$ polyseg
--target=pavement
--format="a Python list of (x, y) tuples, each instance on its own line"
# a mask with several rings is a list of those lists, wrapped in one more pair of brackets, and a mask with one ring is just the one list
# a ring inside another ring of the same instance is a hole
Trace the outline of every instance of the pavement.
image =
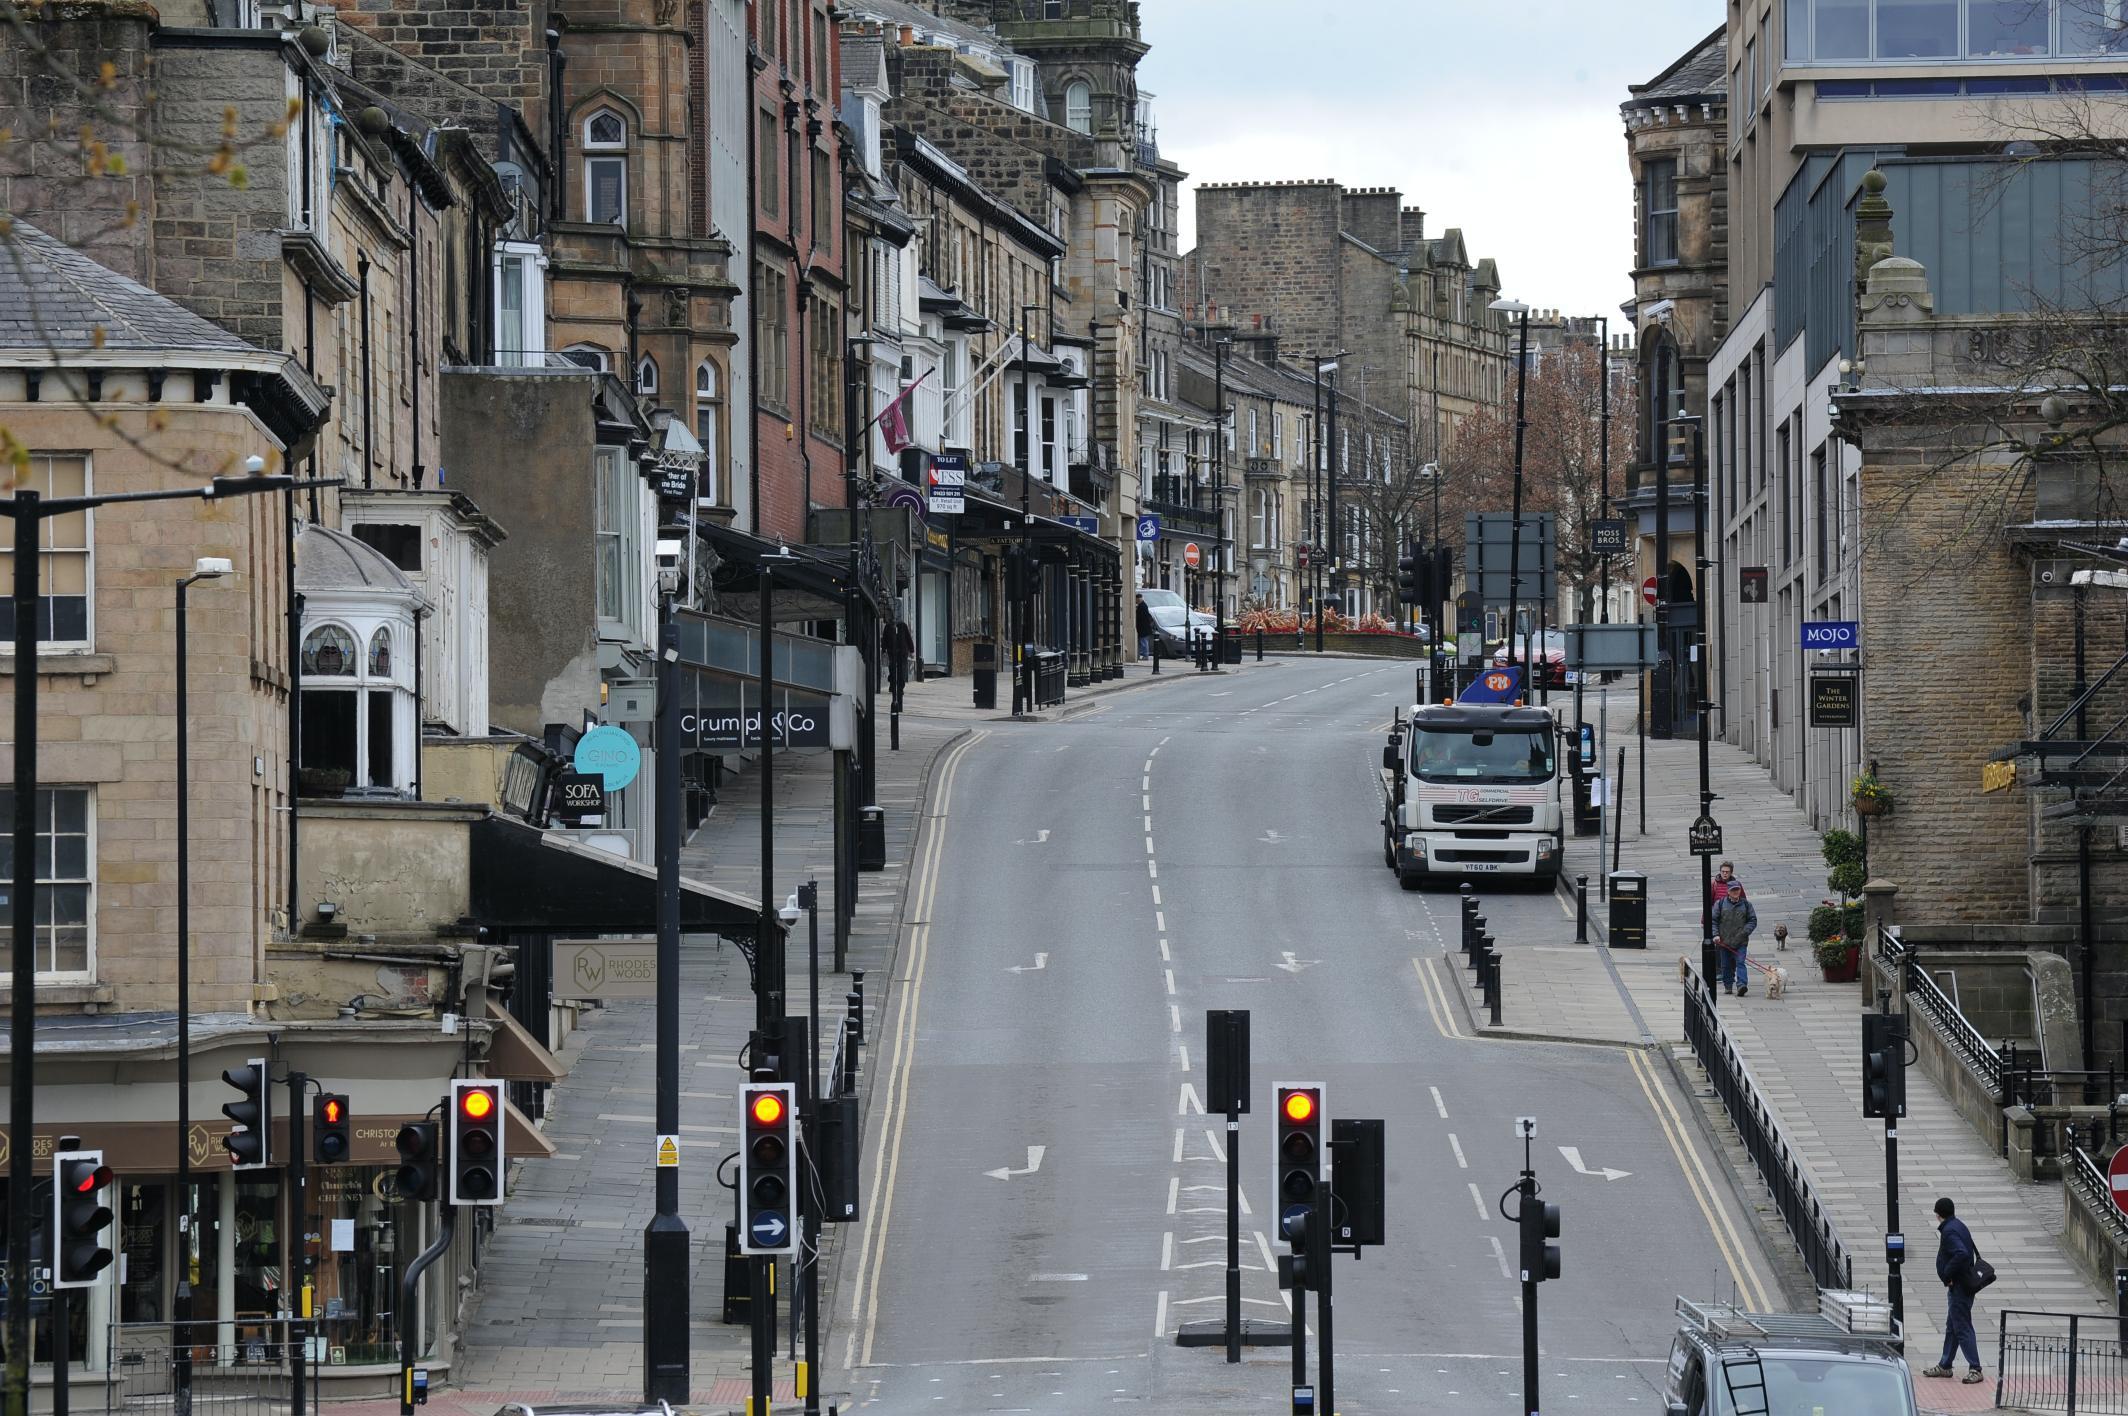
[[(1717, 742), (1709, 749), (1710, 779), (1726, 850), (1760, 915), (1751, 960), (1788, 971), (1786, 995), (1774, 1000), (1758, 972), (1748, 998), (1720, 997), (1718, 1015), (1802, 1161), (1850, 1253), (1857, 1286), (1886, 1293), (1884, 1125), (1861, 1116), (1858, 984), (1825, 982), (1806, 939), (1808, 911), (1828, 895), (1815, 831), (1745, 754)], [(1619, 694), (1609, 706), (1607, 767), (1616, 775), (1619, 746), (1628, 748), (1623, 866), (1648, 875), (1649, 948), (1604, 949), (1598, 882), (1604, 863), (1595, 837), (1571, 838), (1557, 922), (1526, 936), (1490, 923), (1503, 954), (1502, 1037), (1553, 1037), (1655, 1050), (1692, 1089), (1750, 1194), (1756, 1179), (1684, 1039), (1680, 958), (1697, 967), (1701, 869), (1689, 850), (1684, 826), (1699, 812), (1697, 739), (1647, 742), (1644, 797), (1631, 699)], [(1909, 1350), (1917, 1375), (1940, 1351), (1944, 1299), (1933, 1272), (1935, 1197), (1949, 1194), (2001, 1277), (1975, 1304), (1984, 1367), (1992, 1375), (1997, 1361), (1995, 1315), (2006, 1308), (2104, 1314), (2111, 1306), (2071, 1262), (2061, 1245), (2062, 1198), (2058, 1184), (2022, 1184), (1917, 1066), (1907, 1072), (1908, 1116), (1899, 1124), (1900, 1221), (1911, 1255), (1904, 1269)], [(1992, 1409), (1993, 1382), (1971, 1387), (1916, 1377), (1924, 1411)], [(1572, 894), (1575, 874), (1589, 876), (1590, 945), (1576, 943)], [(1772, 1245), (1786, 1243), (1781, 1219), (1761, 1198), (1755, 1210)], [(1791, 947), (1774, 950), (1771, 929), (1785, 921)], [(1475, 991), (1462, 982), (1462, 1002), (1479, 1018)], [(1640, 832), (1640, 802), (1645, 801), (1648, 833)]]
[[(1514, 1118), (1539, 1118), (1533, 1161), (1546, 1198), (1565, 1208), (1564, 1277), (1541, 1287), (1541, 1395), (1559, 1409), (1658, 1411), (1677, 1293), (1774, 1292), (1772, 1268), (1741, 1203), (1676, 1119), (1689, 1102), (1640, 1049), (1480, 1040), (1455, 1023), (1442, 957), (1454, 902), (1404, 893), (1381, 864), (1373, 769), (1391, 708), (1409, 702), (1410, 665), (1298, 657), (1213, 684), (1123, 693), (1057, 725), (999, 722), (941, 758), (919, 847), (905, 947), (875, 1060), (883, 1091), (867, 1136), (867, 1222), (838, 1285), (836, 1356), (847, 1351), (857, 1411), (1080, 1412), (1122, 1404), (1183, 1416), (1291, 1406), (1291, 1353), (1251, 1347), (1240, 1364), (1173, 1341), (1180, 1323), (1220, 1315), (1225, 1279), (1225, 1155), (1239, 1147), (1241, 1300), (1246, 1317), (1283, 1322), (1267, 1103), (1278, 1080), (1321, 1082), (1328, 1116), (1383, 1118), (1389, 1150), (1387, 1247), (1336, 1260), (1336, 1393), (1318, 1408), (1362, 1414), (1522, 1410), (1520, 1287), (1511, 1268), (1516, 1232), (1499, 1207), (1527, 1158)], [(1203, 1113), (1205, 1009), (1251, 1010), (1253, 1110), (1235, 1130)], [(1324, 1323), (1310, 1298), (1308, 1379), (1319, 1383)], [(1534, 894), (1512, 903), (1531, 921), (1557, 922), (1557, 903)]]

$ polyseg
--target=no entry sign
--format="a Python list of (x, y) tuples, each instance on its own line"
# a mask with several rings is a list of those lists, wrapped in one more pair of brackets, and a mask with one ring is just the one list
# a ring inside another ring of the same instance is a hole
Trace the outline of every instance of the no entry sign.
[(1656, 605), (1658, 600), (1657, 583), (1655, 577), (1651, 576), (1644, 580), (1641, 590), (1642, 597), (1645, 603), (1652, 607)]
[(1189, 568), (1195, 569), (1200, 565), (1201, 555), (1199, 546), (1194, 541), (1184, 544), (1183, 553), (1184, 564)]
[(2115, 1152), (2108, 1166), (2109, 1188), (2116, 1206), (2128, 1214), (2128, 1146)]

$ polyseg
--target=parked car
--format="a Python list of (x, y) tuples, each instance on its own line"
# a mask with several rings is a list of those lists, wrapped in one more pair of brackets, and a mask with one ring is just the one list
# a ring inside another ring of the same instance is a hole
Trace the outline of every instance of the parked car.
[(1528, 636), (1517, 634), (1512, 645), (1502, 644), (1492, 655), (1494, 667), (1506, 667), (1523, 662), (1526, 654), (1534, 658), (1535, 666), (1529, 677), (1531, 687), (1565, 687), (1569, 681), (1567, 676), (1565, 632), (1558, 630), (1548, 630)]
[(1193, 641), (1210, 642), (1216, 635), (1216, 621), (1210, 614), (1189, 607), (1178, 592), (1157, 588), (1148, 588), (1138, 592), (1153, 617), (1162, 655), (1173, 657), (1185, 657), (1193, 653), (1190, 646)]

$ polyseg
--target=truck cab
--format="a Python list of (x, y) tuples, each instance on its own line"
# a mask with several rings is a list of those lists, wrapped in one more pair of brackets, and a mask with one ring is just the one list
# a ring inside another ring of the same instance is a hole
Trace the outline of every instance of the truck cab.
[(1751, 1313), (1724, 1303), (1677, 1299), (1678, 1326), (1665, 1375), (1665, 1416), (1914, 1416), (1916, 1409), (1911, 1374), (1902, 1356), (1902, 1337), (1885, 1301), (1873, 1295), (1828, 1291), (1821, 1293), (1819, 1313)]
[(1556, 725), (1548, 710), (1502, 704), (1462, 703), (1414, 706), (1385, 751), (1385, 859), (1406, 889), (1416, 889), (1429, 880), (1498, 874), (1529, 876), (1544, 882), (1556, 880), (1563, 866), (1563, 832)]

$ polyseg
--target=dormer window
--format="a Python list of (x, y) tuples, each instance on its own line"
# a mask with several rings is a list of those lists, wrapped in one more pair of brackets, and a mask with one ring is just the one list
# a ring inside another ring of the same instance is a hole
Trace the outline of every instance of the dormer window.
[(602, 108), (591, 114), (582, 125), (585, 220), (595, 224), (626, 225), (628, 127), (625, 120), (614, 109)]

